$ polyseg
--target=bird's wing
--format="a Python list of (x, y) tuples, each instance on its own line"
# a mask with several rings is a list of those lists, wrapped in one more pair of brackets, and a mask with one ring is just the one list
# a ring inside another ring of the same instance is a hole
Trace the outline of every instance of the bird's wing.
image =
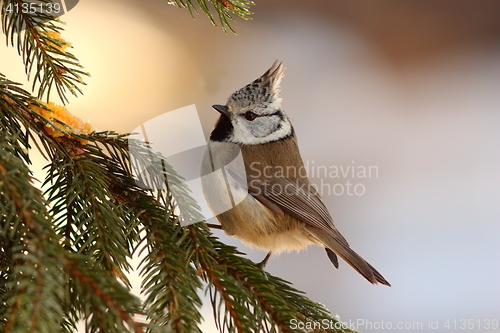
[[(310, 184), (300, 179), (291, 179), (275, 177), (266, 180), (268, 181), (264, 184), (249, 187), (249, 193), (270, 209), (275, 210), (267, 205), (266, 201), (278, 206), (283, 211), (303, 222), (318, 229), (323, 230), (335, 237), (346, 246), (349, 246), (346, 240), (334, 226), (333, 220), (328, 211), (314, 187)], [(259, 199), (259, 197), (263, 198), (266, 200)]]
[[(266, 183), (262, 184), (248, 184), (248, 193), (258, 200), (265, 206), (271, 210), (279, 214), (286, 213), (314, 228), (308, 228), (309, 234), (325, 246), (326, 253), (334, 266), (338, 268), (338, 255), (348, 263), (371, 283), (380, 283), (389, 286), (391, 286), (378, 271), (354, 251), (350, 247), (348, 243), (345, 239), (335, 227), (332, 219), (328, 211), (317, 192), (312, 185), (300, 179), (291, 179), (274, 177), (266, 179)], [(245, 186), (245, 178), (233, 168), (226, 166), (226, 171), (229, 178), (234, 182), (241, 186)]]
[(230, 183), (246, 189), (256, 199), (265, 206), (274, 212), (281, 215), (286, 213), (309, 225), (324, 231), (333, 236), (341, 243), (346, 246), (350, 245), (335, 227), (331, 216), (314, 187), (309, 183), (298, 178), (292, 179), (280, 177), (265, 178), (265, 183), (259, 183), (255, 184), (251, 181), (248, 185), (243, 159), (239, 158), (234, 158), (239, 152), (239, 147), (231, 143), (233, 151), (230, 158), (225, 158), (223, 163), (226, 174)]

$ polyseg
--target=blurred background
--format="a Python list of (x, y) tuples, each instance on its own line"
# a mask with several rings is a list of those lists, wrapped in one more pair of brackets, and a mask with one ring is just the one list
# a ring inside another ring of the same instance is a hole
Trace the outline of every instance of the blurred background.
[[(295, 126), (304, 160), (311, 165), (343, 168), (375, 166), (378, 172), (368, 177), (312, 177), (315, 184), (362, 184), (363, 194), (323, 193), (323, 198), (339, 228), (354, 249), (373, 265), (392, 283), (392, 287), (372, 286), (343, 261), (336, 271), (320, 247), (310, 247), (308, 251), (272, 257), (267, 267), (268, 271), (292, 282), (311, 298), (324, 304), (335, 314), (361, 332), (433, 332), (437, 331), (500, 332), (491, 325), (500, 318), (500, 1), (410, 1), (406, 0), (342, 1), (309, 1), (287, 0), (257, 1), (251, 21), (238, 20), (232, 25), (239, 35), (227, 34), (215, 27), (201, 14), (192, 19), (188, 11), (179, 9), (162, 0), (86, 0), (61, 18), (67, 23), (63, 38), (73, 43), (73, 52), (92, 75), (82, 97), (70, 99), (68, 110), (99, 129), (126, 132), (165, 112), (192, 104), (196, 105), (206, 137), (218, 116), (210, 105), (223, 103), (230, 94), (259, 76), (278, 58), (288, 67), (282, 85), (283, 106)], [(11, 80), (25, 82), (23, 65), (15, 49), (0, 45), (1, 71)], [(234, 239), (215, 231), (225, 242), (236, 245), (254, 261), (260, 261), (266, 253), (247, 248)], [(204, 332), (215, 332), (211, 310), (208, 304), (204, 309)]]

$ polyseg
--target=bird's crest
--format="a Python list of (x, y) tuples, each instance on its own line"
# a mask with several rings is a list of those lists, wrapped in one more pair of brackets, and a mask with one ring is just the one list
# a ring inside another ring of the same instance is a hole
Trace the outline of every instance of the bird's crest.
[(264, 73), (263, 75), (244, 87), (232, 94), (229, 98), (226, 105), (239, 109), (254, 106), (260, 106), (267, 107), (271, 104), (277, 108), (281, 105), (281, 99), (279, 96), (279, 86), (284, 73), (284, 67), (281, 62), (275, 61), (271, 68)]

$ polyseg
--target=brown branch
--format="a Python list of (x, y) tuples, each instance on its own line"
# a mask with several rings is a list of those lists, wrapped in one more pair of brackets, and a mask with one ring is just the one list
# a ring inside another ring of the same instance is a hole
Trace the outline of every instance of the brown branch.
[[(125, 310), (117, 303), (115, 299), (99, 286), (99, 284), (94, 280), (76, 267), (70, 260), (66, 260), (65, 266), (70, 275), (84, 284), (90, 287), (93, 293), (99, 297), (107, 306), (109, 308), (111, 308), (117, 311), (122, 321), (127, 323), (133, 328), (135, 333), (144, 333), (144, 331), (140, 325), (131, 317), (129, 312)], [(96, 315), (100, 316), (99, 311)]]
[[(38, 224), (34, 220), (32, 211), (30, 210), (30, 206), (23, 204), (20, 193), (10, 186), (10, 182), (6, 182), (5, 186), (11, 187), (9, 191), (12, 197), (16, 210), (20, 213), (28, 231), (32, 234), (40, 235), (41, 239), (47, 238), (46, 233), (40, 232)], [(34, 310), (40, 308), (39, 297), (43, 294), (39, 291), (38, 298), (34, 300), (35, 304), (33, 312), (33, 317), (31, 317), (31, 322), (35, 324), (35, 325), (30, 326), (31, 330), (35, 326), (38, 321), (37, 311)], [(10, 312), (10, 318), (15, 318), (14, 314), (19, 310), (21, 298), (18, 297), (16, 302)], [(15, 323), (15, 320), (11, 320), (6, 324), (5, 332), (10, 332)], [(5, 180), (8, 172), (2, 164), (0, 164), (0, 172)], [(37, 289), (40, 289), (44, 285), (39, 281), (42, 275), (38, 273), (37, 280)], [(18, 289), (18, 295), (21, 295), (25, 293), (26, 287)], [(34, 253), (40, 253), (39, 249), (35, 247)], [(41, 270), (39, 266), (37, 270)]]
[[(204, 253), (200, 250), (200, 246), (197, 244), (195, 244), (195, 250), (199, 255), (201, 267), (206, 275), (212, 283), (218, 292), (220, 292), (223, 298), (226, 309), (228, 309), (230, 315), (233, 320), (238, 332), (244, 333), (243, 326), (240, 320), (238, 319), (237, 312), (234, 308), (233, 303), (230, 297), (230, 294), (227, 293), (223, 285), (215, 272), (212, 268), (205, 260)], [(197, 231), (194, 227), (190, 226), (188, 228), (194, 240), (196, 238)]]

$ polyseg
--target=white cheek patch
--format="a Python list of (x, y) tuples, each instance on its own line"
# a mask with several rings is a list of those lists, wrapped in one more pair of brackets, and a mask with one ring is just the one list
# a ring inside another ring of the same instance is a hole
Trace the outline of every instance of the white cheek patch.
[(276, 115), (271, 116), (264, 116), (256, 118), (254, 121), (247, 123), (248, 127), (250, 131), (255, 137), (259, 138), (264, 137), (276, 131), (280, 127), (281, 118)]
[[(233, 125), (234, 129), (232, 134), (228, 141), (235, 143), (251, 145), (266, 143), (282, 139), (290, 135), (292, 131), (292, 127), (289, 119), (285, 117), (286, 118), (278, 120), (279, 124), (270, 126), (266, 125), (259, 126), (259, 129), (254, 129), (246, 124), (244, 119), (234, 119)], [(261, 130), (264, 136), (256, 136)], [(278, 127), (278, 130), (268, 133), (273, 129)]]

